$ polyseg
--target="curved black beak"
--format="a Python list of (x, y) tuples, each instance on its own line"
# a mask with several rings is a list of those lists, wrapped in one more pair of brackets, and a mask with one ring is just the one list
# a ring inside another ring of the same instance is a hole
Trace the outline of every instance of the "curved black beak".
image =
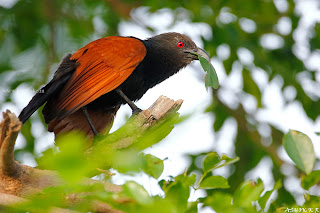
[(203, 49), (198, 47), (198, 48), (191, 51), (190, 50), (190, 54), (197, 55), (197, 56), (199, 55), (203, 57), (209, 62), (210, 62), (210, 57), (208, 53), (204, 50)]

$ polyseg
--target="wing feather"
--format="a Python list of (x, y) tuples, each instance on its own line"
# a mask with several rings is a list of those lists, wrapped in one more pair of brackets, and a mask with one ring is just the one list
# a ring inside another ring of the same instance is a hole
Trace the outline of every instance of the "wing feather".
[(79, 65), (62, 91), (57, 100), (56, 106), (60, 111), (67, 112), (67, 114), (74, 112), (93, 101), (99, 97), (113, 90), (122, 84), (132, 73), (138, 65), (144, 58), (146, 54), (146, 49), (143, 43), (137, 39), (132, 38), (112, 36), (110, 37), (99, 39), (90, 43), (72, 55), (71, 60), (75, 60)]

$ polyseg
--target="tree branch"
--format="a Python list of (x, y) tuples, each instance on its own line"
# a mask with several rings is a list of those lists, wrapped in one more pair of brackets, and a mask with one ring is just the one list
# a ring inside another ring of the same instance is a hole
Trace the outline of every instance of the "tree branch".
[[(9, 207), (17, 203), (28, 202), (28, 197), (39, 193), (44, 189), (48, 187), (52, 187), (66, 184), (60, 177), (56, 171), (42, 170), (23, 165), (15, 161), (14, 156), (14, 147), (16, 139), (22, 125), (18, 118), (8, 110), (3, 113), (3, 119), (0, 125), (0, 206), (5, 206)], [(134, 139), (156, 124), (163, 122), (163, 118), (179, 109), (182, 103), (182, 100), (175, 101), (163, 96), (162, 96), (148, 109), (143, 111), (128, 121), (121, 129), (122, 133), (120, 135), (117, 131), (108, 136), (108, 141), (101, 141), (98, 146), (109, 145), (110, 139), (114, 140), (111, 148), (116, 149), (125, 148), (131, 145)], [(83, 178), (83, 185), (91, 185), (97, 183), (103, 184), (105, 192), (119, 193), (123, 187), (104, 181), (93, 180), (89, 178)], [(114, 209), (106, 203), (98, 201), (91, 201), (92, 211), (119, 213), (120, 211)], [(73, 205), (82, 200), (81, 196), (68, 194), (65, 198), (68, 204)], [(52, 212), (63, 212), (57, 207), (52, 207)], [(71, 210), (66, 210), (66, 212), (71, 212)]]
[[(8, 194), (0, 193), (0, 206), (13, 207), (13, 208), (18, 205), (22, 205), (27, 203), (30, 201), (27, 199), (23, 198), (13, 195)], [(78, 211), (69, 210), (56, 207), (53, 207), (47, 212), (52, 213), (78, 213)], [(32, 212), (42, 212), (41, 210), (37, 209), (32, 209)]]
[[(112, 144), (111, 147), (113, 149), (120, 149), (129, 147), (133, 142), (145, 132), (148, 128), (153, 126), (160, 121), (165, 117), (171, 114), (171, 112), (175, 112), (179, 109), (183, 102), (183, 100), (179, 100), (175, 101), (164, 96), (160, 96), (149, 108), (143, 111), (136, 116), (134, 116), (123, 126), (100, 142), (99, 141), (99, 146), (95, 146), (88, 150), (88, 154), (97, 147), (100, 148), (100, 143), (103, 146)], [(108, 149), (111, 146), (107, 146)]]
[(3, 112), (3, 116), (4, 120), (0, 123), (0, 175), (7, 175), (11, 176), (17, 174), (19, 168), (19, 164), (15, 162), (14, 155), (14, 148), (15, 142), (21, 127), (21, 123), (19, 119), (13, 114), (8, 110), (5, 112)]

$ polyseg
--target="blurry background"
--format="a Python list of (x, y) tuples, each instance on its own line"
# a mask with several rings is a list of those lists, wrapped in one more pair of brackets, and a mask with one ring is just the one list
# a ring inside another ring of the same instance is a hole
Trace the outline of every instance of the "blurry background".
[[(315, 133), (320, 132), (320, 100), (320, 2), (316, 0), (244, 0), (240, 1), (224, 0), (186, 0), (182, 1), (160, 0), (113, 0), (87, 1), (73, 0), (67, 1), (45, 0), (0, 0), (0, 110), (10, 109), (18, 115), (38, 89), (50, 80), (61, 59), (66, 53), (71, 52), (98, 38), (112, 35), (135, 36), (143, 39), (165, 32), (173, 31), (186, 34), (199, 46), (204, 48), (212, 57), (212, 63), (216, 69), (220, 82), (220, 89), (206, 91), (203, 78), (204, 74), (198, 61), (149, 91), (137, 104), (142, 110), (148, 107), (162, 94), (174, 99), (183, 99), (184, 103), (179, 112), (183, 115), (192, 115), (189, 119), (178, 125), (164, 141), (145, 151), (165, 160), (165, 170), (160, 179), (180, 174), (189, 166), (188, 172), (197, 172), (201, 166), (201, 160), (206, 153), (214, 151), (240, 157), (240, 161), (234, 164), (214, 172), (229, 179), (231, 193), (243, 180), (261, 178), (267, 191), (273, 187), (275, 180), (283, 179), (284, 186), (273, 196), (278, 207), (304, 203), (304, 191), (300, 185), (300, 174), (281, 146), (283, 134), (292, 129), (304, 132), (312, 139), (317, 158), (320, 158), (320, 137)], [(16, 158), (24, 164), (37, 166), (36, 158), (55, 142), (52, 134), (47, 132), (40, 110), (23, 127), (16, 146)], [(134, 177), (118, 176), (112, 180), (117, 184), (133, 178), (143, 184), (150, 194), (162, 194), (155, 181), (142, 174)], [(132, 113), (127, 106), (123, 106), (117, 115), (113, 130), (119, 128)], [(310, 189), (310, 194), (320, 196), (320, 186), (315, 186)], [(200, 191), (191, 198), (196, 199), (205, 193)], [(320, 163), (317, 159), (315, 169), (320, 169)], [(201, 212), (213, 212), (208, 207)]]

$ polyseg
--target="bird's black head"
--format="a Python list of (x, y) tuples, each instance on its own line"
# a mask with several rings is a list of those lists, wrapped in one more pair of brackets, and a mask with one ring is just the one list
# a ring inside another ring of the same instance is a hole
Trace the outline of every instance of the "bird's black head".
[(164, 62), (161, 64), (167, 64), (170, 66), (174, 66), (177, 71), (191, 63), (194, 60), (198, 60), (198, 54), (210, 61), (209, 55), (202, 49), (196, 46), (196, 44), (188, 37), (182, 34), (172, 32), (170, 33), (166, 33), (155, 36), (150, 38), (145, 41), (146, 47), (147, 45), (147, 50), (151, 51), (153, 56), (157, 57), (159, 61)]

